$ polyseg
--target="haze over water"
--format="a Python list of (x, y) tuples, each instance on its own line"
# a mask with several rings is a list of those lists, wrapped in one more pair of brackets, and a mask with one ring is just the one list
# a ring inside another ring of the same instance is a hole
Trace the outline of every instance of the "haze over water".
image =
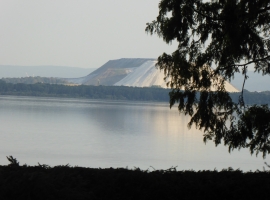
[(6, 156), (12, 155), (22, 164), (35, 165), (39, 164), (58, 165), (68, 164), (95, 168), (122, 167), (147, 169), (153, 167), (157, 169), (166, 169), (177, 166), (177, 170), (185, 170), (189, 169), (200, 170), (206, 169), (211, 170), (231, 167), (235, 169), (239, 168), (244, 171), (263, 169), (265, 160), (261, 159), (263, 155), (251, 156), (248, 150), (235, 150), (229, 155), (227, 147), (220, 145), (216, 148), (213, 142), (203, 143), (203, 133), (193, 128), (189, 130), (187, 126), (189, 118), (179, 114), (176, 107), (170, 110), (167, 103), (116, 101), (69, 99), (50, 98), (18, 97), (0, 96), (0, 119), (1, 123), (0, 130), (1, 143), (0, 148), (0, 165), (8, 164)]

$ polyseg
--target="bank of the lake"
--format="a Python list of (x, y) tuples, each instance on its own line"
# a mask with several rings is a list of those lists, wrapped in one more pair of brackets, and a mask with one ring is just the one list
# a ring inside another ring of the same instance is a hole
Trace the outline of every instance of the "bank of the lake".
[(243, 199), (258, 199), (262, 200), (269, 199), (270, 175), (270, 171), (244, 172), (237, 170), (228, 169), (220, 171), (178, 171), (173, 168), (166, 170), (154, 170), (152, 169), (143, 171), (138, 168), (131, 169), (119, 168), (115, 168), (100, 169), (64, 166), (59, 166), (51, 167), (47, 165), (29, 166), (20, 166), (15, 163), (4, 166), (0, 166), (0, 192), (2, 200), (17, 199), (39, 200), (48, 199), (52, 200), (69, 199), (74, 199), (78, 200), (85, 199), (111, 199), (109, 200), (120, 199), (140, 200), (147, 199), (163, 200), (180, 199), (217, 199), (221, 200), (234, 199), (240, 200)]

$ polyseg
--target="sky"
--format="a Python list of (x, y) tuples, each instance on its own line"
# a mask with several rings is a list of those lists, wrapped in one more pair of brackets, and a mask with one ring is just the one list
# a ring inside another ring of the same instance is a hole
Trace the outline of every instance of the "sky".
[(0, 42), (0, 65), (11, 65), (34, 66), (46, 65), (65, 66), (88, 68), (97, 68), (111, 60), (123, 58), (156, 58), (164, 52), (171, 53), (176, 49), (176, 44), (169, 45), (155, 35), (151, 36), (145, 32), (146, 23), (154, 20), (158, 14), (158, 5), (161, 0), (22, 0), (0, 0), (0, 29), (1, 33)]

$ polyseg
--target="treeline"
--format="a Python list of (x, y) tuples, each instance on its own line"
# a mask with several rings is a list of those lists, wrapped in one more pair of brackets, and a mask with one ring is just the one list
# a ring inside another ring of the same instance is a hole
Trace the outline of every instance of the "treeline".
[[(244, 100), (245, 104), (270, 104), (270, 91), (256, 92), (250, 92), (246, 90), (244, 90)], [(238, 102), (238, 101), (240, 94), (241, 93), (231, 93), (231, 97), (234, 102)]]
[(42, 83), (30, 84), (24, 84), (20, 83), (16, 84), (7, 83), (1, 80), (0, 81), (0, 95), (6, 95), (29, 96), (35, 96), (58, 97), (83, 98), (96, 99), (124, 100), (145, 101), (169, 101), (169, 97), (168, 93), (171, 91), (169, 89), (157, 88), (142, 88), (138, 87), (116, 86), (90, 86), (84, 85), (74, 86), (70, 86), (58, 84), (46, 84)]
[[(0, 79), (0, 95), (34, 96), (55, 97), (83, 98), (96, 99), (124, 100), (143, 101), (156, 101), (169, 102), (169, 95), (170, 89), (159, 88), (155, 87), (143, 87), (145, 88), (138, 87), (116, 86), (88, 86), (86, 85), (70, 86), (59, 84), (48, 84), (44, 83), (28, 84), (19, 83), (15, 84), (7, 83)], [(270, 104), (270, 91), (260, 92), (248, 92), (246, 89), (244, 92), (244, 99), (246, 104)], [(231, 93), (231, 96), (234, 102), (238, 102), (238, 100), (240, 93)]]
[(33, 77), (29, 77), (13, 78), (3, 78), (1, 79), (7, 83), (11, 83), (15, 84), (19, 83), (30, 84), (42, 83), (55, 84), (69, 84), (69, 82), (65, 80), (60, 78), (50, 77), (44, 77), (37, 76)]

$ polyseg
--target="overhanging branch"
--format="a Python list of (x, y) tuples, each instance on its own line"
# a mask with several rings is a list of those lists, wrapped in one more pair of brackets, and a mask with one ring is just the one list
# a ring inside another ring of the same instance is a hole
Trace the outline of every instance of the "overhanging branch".
[(219, 18), (211, 17), (202, 13), (194, 8), (190, 6), (189, 7), (198, 14), (208, 19), (218, 21), (225, 21), (229, 19), (227, 19), (223, 18), (225, 19)]
[(259, 10), (258, 14), (265, 12), (270, 10), (270, 7), (266, 7), (263, 9)]
[[(196, 9), (191, 6), (189, 6), (190, 8), (198, 14), (208, 19), (218, 21), (222, 21), (231, 20), (234, 18), (223, 18), (211, 17), (207, 15), (202, 13)], [(255, 14), (260, 14), (262, 13), (270, 10), (270, 7), (264, 7), (266, 8), (260, 10)], [(241, 16), (247, 16), (245, 17), (249, 18), (250, 13), (245, 13), (240, 15)]]
[(247, 65), (258, 62), (265, 60), (269, 58), (270, 58), (270, 55), (267, 56), (267, 57), (259, 59), (253, 60), (247, 63), (243, 64), (236, 64), (230, 66), (244, 67)]

